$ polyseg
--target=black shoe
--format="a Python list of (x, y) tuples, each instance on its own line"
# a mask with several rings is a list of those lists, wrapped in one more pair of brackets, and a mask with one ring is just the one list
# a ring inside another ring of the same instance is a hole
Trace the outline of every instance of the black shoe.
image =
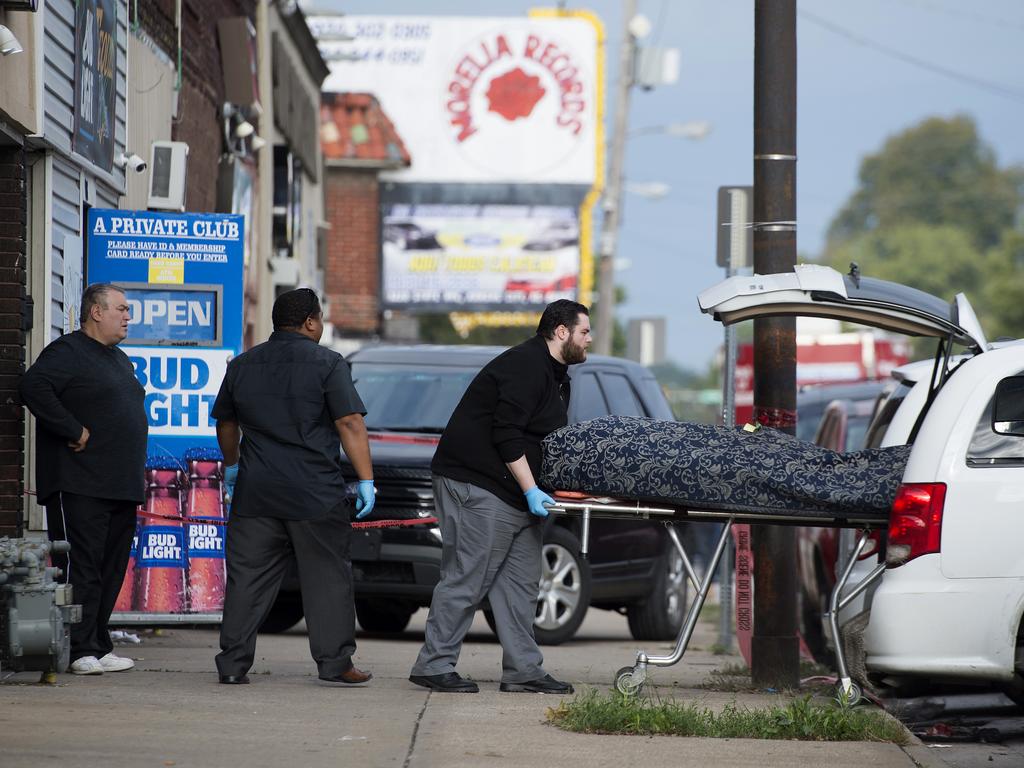
[(462, 678), (456, 671), (437, 675), (410, 675), (409, 680), (418, 685), (438, 692), (460, 692), (475, 693), (480, 690), (475, 682)]
[(499, 690), (502, 692), (528, 692), (546, 694), (570, 694), (574, 693), (574, 689), (571, 684), (559, 681), (553, 678), (549, 674), (542, 678), (537, 680), (521, 683), (508, 683), (504, 682), (500, 683)]
[(250, 682), (248, 675), (244, 674), (239, 676), (235, 675), (219, 675), (219, 683), (232, 685), (245, 684), (249, 684)]
[(373, 677), (372, 673), (361, 671), (353, 666), (346, 671), (338, 675), (328, 676), (320, 675), (319, 679), (322, 683), (330, 685), (337, 685), (351, 687), (364, 685)]

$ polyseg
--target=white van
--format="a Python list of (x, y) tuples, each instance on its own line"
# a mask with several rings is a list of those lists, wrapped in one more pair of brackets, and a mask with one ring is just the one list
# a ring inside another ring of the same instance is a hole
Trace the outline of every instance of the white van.
[[(870, 616), (864, 638), (867, 670), (880, 676), (997, 682), (1020, 701), (1024, 692), (1024, 418), (1024, 343), (988, 344), (968, 300), (960, 293), (950, 304), (909, 287), (804, 264), (791, 273), (730, 278), (699, 295), (700, 308), (726, 323), (759, 317), (805, 315), (830, 317), (939, 340), (934, 364), (924, 370), (918, 363), (903, 385), (910, 388), (895, 408), (881, 445), (908, 443), (914, 445), (891, 513), (886, 553), (887, 570), (870, 600)], [(966, 350), (954, 356), (954, 346)]]

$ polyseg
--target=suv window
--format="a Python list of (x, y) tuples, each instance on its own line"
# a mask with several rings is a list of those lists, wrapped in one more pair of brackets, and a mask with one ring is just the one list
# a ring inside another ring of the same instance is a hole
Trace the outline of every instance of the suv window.
[(576, 423), (608, 415), (609, 411), (595, 373), (583, 373), (572, 377), (571, 396), (573, 407), (573, 418)]
[(600, 377), (601, 385), (607, 397), (611, 412), (619, 416), (645, 416), (644, 409), (628, 379), (624, 375), (601, 372)]
[(992, 427), (993, 397), (987, 404), (975, 428), (968, 448), (966, 460), (967, 465), (974, 467), (1024, 465), (1024, 437), (996, 433)]
[(651, 376), (647, 376), (639, 380), (640, 393), (645, 403), (648, 415), (656, 419), (673, 421), (675, 417), (657, 380)]
[(356, 388), (367, 410), (366, 424), (369, 429), (385, 431), (442, 432), (465, 391), (477, 372), (477, 368), (464, 368), (376, 364), (352, 362), (352, 374)]

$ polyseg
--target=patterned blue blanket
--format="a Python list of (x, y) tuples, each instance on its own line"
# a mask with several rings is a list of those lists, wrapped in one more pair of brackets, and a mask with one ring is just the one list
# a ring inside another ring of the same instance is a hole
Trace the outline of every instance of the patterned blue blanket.
[(544, 461), (540, 486), (553, 490), (569, 490), (694, 509), (717, 510), (766, 515), (830, 518), (841, 524), (846, 519), (886, 521), (911, 449), (905, 446), (841, 453), (825, 449), (773, 429), (761, 428), (751, 432), (736, 428), (642, 418), (609, 416), (564, 427), (544, 439)]

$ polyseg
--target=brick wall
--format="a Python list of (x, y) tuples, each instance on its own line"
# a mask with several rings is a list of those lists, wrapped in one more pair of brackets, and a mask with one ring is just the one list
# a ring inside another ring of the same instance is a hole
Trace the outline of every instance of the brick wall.
[(17, 384), (25, 368), (25, 335), (21, 327), (26, 291), (26, 226), (27, 206), (24, 151), (20, 148), (0, 148), (0, 536), (19, 536), (22, 530), (24, 453), (24, 412), (17, 395)]
[[(244, 16), (255, 20), (255, 0), (185, 0), (182, 11), (183, 74), (177, 121), (173, 124), (172, 139), (189, 143), (189, 177), (186, 192), (186, 209), (193, 212), (214, 211), (216, 204), (216, 185), (219, 159), (223, 148), (221, 110), (224, 100), (216, 19), (234, 16)], [(153, 0), (139, 4), (139, 18), (142, 28), (173, 60), (176, 56), (176, 34), (174, 24), (175, 0)], [(270, 95), (261, 93), (261, 100), (266, 102)]]
[(373, 335), (380, 331), (379, 297), (380, 293), (380, 226), (379, 187), (376, 171), (341, 168), (327, 168), (325, 175), (325, 217), (331, 226), (327, 233), (327, 246), (325, 274), (325, 291), (330, 305), (328, 318), (338, 331), (347, 335)]

